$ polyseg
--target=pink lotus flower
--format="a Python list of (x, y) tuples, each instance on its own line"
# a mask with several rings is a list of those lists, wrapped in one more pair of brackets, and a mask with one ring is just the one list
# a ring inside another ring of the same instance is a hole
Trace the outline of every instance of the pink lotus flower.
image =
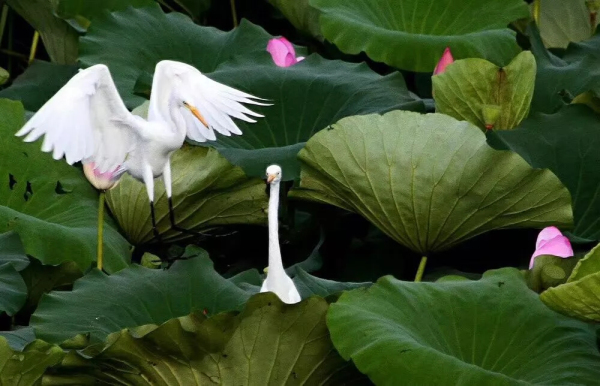
[(270, 39), (267, 46), (267, 50), (271, 55), (276, 65), (280, 67), (288, 67), (295, 64), (304, 59), (304, 57), (296, 57), (295, 50), (292, 44), (284, 37)]
[(448, 65), (452, 64), (454, 61), (451, 51), (449, 47), (447, 47), (435, 68), (433, 74), (435, 75), (443, 73)]
[(97, 189), (102, 190), (108, 190), (116, 186), (120, 179), (120, 173), (116, 174), (120, 167), (117, 167), (114, 171), (101, 173), (95, 168), (95, 164), (93, 163), (84, 164), (83, 167), (84, 173), (89, 182)]
[(536, 249), (531, 258), (529, 268), (533, 268), (535, 256), (543, 255), (552, 255), (564, 258), (572, 257), (574, 254), (569, 240), (567, 237), (563, 236), (559, 229), (553, 226), (545, 228), (539, 233), (536, 244)]

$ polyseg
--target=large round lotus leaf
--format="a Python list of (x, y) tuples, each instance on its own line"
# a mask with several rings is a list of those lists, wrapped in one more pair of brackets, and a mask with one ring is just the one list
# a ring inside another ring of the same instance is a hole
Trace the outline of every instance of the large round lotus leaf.
[(360, 371), (368, 375), (376, 385), (528, 385), (595, 384), (600, 374), (600, 355), (597, 350), (595, 329), (589, 325), (561, 315), (549, 309), (539, 300), (538, 295), (528, 289), (520, 272), (512, 268), (487, 272), (479, 281), (455, 281), (432, 283), (416, 283), (399, 281), (389, 276), (383, 278), (367, 290), (361, 289), (348, 292), (329, 308), (327, 322), (335, 347), (345, 359), (352, 359)]
[(538, 112), (552, 113), (569, 103), (570, 99), (588, 91), (592, 91), (596, 97), (600, 96), (600, 28), (592, 38), (580, 43), (571, 43), (561, 57), (556, 56), (544, 47), (538, 29), (532, 24), (527, 28), (527, 33), (530, 38), (531, 49), (536, 58), (537, 72), (534, 94), (531, 109)]
[[(249, 179), (239, 167), (234, 166), (219, 154), (215, 149), (190, 146), (185, 146), (171, 156), (173, 198), (174, 213), (177, 225), (189, 230), (198, 230), (220, 225), (237, 224), (265, 224), (268, 199), (265, 193), (265, 181), (258, 179)], [(154, 237), (152, 227), (150, 207), (147, 192), (144, 184), (125, 174), (118, 186), (108, 192), (106, 197), (110, 210), (131, 243), (138, 244), (152, 241)], [(162, 178), (155, 179), (155, 209), (158, 229), (165, 241), (181, 236), (180, 232), (171, 230), (167, 197)]]
[(154, 4), (154, 0), (109, 0), (97, 1), (75, 0), (53, 0), (52, 2), (55, 15), (68, 21), (74, 28), (84, 33), (90, 23), (90, 20), (106, 12), (122, 10), (128, 7), (138, 7), (150, 6)]
[(522, 158), (511, 152), (494, 150), (487, 145), (484, 133), (475, 126), (441, 114), (421, 114), (403, 111), (392, 111), (382, 116), (372, 115), (345, 118), (314, 136), (299, 154), (302, 165), (300, 188), (291, 192), (292, 196), (337, 206), (361, 214), (393, 239), (415, 251), (425, 254), (444, 249), (481, 233), (498, 228), (520, 227), (569, 226), (572, 222), (572, 217), (569, 193), (554, 174), (547, 170), (532, 169)]
[(586, 5), (586, 0), (544, 0), (542, 5), (540, 1), (540, 15), (538, 23), (542, 39), (547, 47), (556, 48), (566, 48), (570, 42), (578, 42), (588, 39), (593, 33), (600, 19), (596, 19), (593, 27), (591, 24), (590, 11)]
[(350, 363), (343, 360), (332, 346), (325, 320), (328, 304), (323, 298), (313, 297), (299, 304), (289, 305), (283, 304), (273, 293), (253, 296), (241, 313), (223, 313), (208, 319), (199, 312), (179, 319), (173, 319), (158, 327), (153, 325), (122, 331), (109, 336), (106, 346), (99, 354), (90, 357), (73, 352), (62, 362), (63, 366), (53, 369), (53, 374), (45, 377), (44, 381), (50, 384), (59, 384), (75, 377), (81, 385), (93, 385), (99, 382), (139, 385), (151, 384), (160, 385), (307, 385), (341, 385), (358, 383), (363, 377)]
[(500, 65), (506, 65), (520, 50), (515, 39), (515, 33), (506, 28), (509, 23), (518, 19), (528, 17), (529, 13), (526, 3), (520, 0), (496, 0), (463, 2), (452, 0), (358, 0), (351, 1), (336, 0), (309, 0), (309, 4), (321, 11), (320, 21), (322, 35), (345, 53), (357, 54), (363, 51), (372, 59), (401, 69), (422, 72), (432, 72), (446, 47), (450, 47), (455, 58), (484, 58)]
[(38, 340), (29, 344), (21, 351), (14, 351), (9, 345), (5, 337), (0, 336), (0, 384), (8, 386), (10, 385), (27, 386), (41, 385), (42, 376), (49, 367), (59, 364), (66, 353), (60, 347)]
[(508, 66), (501, 68), (488, 61), (478, 58), (459, 60), (447, 67), (446, 71), (432, 78), (434, 96), (436, 105), (436, 111), (456, 118), (460, 120), (465, 120), (483, 129), (507, 130), (516, 127), (528, 114), (534, 90), (536, 68), (535, 59), (532, 53), (528, 51), (524, 51), (515, 57)]
[(600, 116), (586, 106), (580, 105), (571, 105), (563, 108), (554, 114), (533, 113), (514, 130), (490, 133), (489, 140), (496, 148), (509, 149), (517, 153), (535, 168), (548, 168), (557, 176), (571, 193), (574, 219), (574, 227), (571, 231), (575, 236), (590, 240), (600, 240), (600, 223), (597, 218), (600, 208), (600, 196), (598, 192), (600, 188), (600, 151)]
[(589, 322), (600, 322), (600, 298), (597, 297), (600, 292), (600, 243), (577, 263), (566, 283), (549, 289), (543, 292), (540, 296), (543, 302), (551, 308), (564, 314)]
[(2, 257), (0, 255), (0, 313), (6, 312), (10, 316), (16, 314), (21, 308), (25, 302), (27, 297), (27, 288), (20, 274), (11, 263), (6, 263), (2, 261)]
[(159, 324), (176, 317), (184, 316), (195, 310), (205, 310), (211, 314), (225, 311), (241, 309), (251, 295), (239, 288), (233, 283), (222, 277), (214, 270), (212, 262), (205, 251), (195, 248), (186, 250), (187, 260), (177, 261), (169, 270), (157, 270), (135, 265), (109, 276), (95, 270), (75, 282), (73, 291), (56, 291), (44, 296), (31, 319), (31, 324), (35, 329), (38, 337), (50, 342), (59, 343), (81, 333), (90, 333), (92, 341), (101, 341), (110, 333), (126, 328), (149, 324)]
[(272, 106), (252, 108), (266, 116), (255, 123), (237, 122), (244, 135), (227, 137), (219, 136), (217, 142), (209, 143), (218, 148), (221, 153), (233, 163), (240, 166), (251, 176), (263, 177), (267, 166), (276, 162), (282, 167), (284, 180), (298, 179), (300, 167), (296, 155), (308, 139), (315, 133), (346, 116), (389, 111), (395, 109), (422, 110), (424, 104), (409, 94), (401, 74), (397, 73), (383, 77), (369, 69), (367, 65), (328, 60), (314, 54), (292, 67), (282, 68), (275, 65), (267, 52), (249, 56), (239, 57), (220, 66), (210, 77), (216, 80), (272, 101)]
[(85, 67), (100, 63), (106, 64), (110, 69), (113, 78), (122, 97), (129, 108), (133, 108), (144, 102), (143, 97), (134, 95), (134, 86), (139, 77), (153, 74), (156, 64), (161, 60), (169, 59), (191, 64), (203, 72), (212, 72), (218, 65), (234, 56), (256, 51), (264, 51), (271, 36), (261, 28), (243, 20), (239, 27), (229, 32), (224, 32), (212, 27), (202, 27), (195, 24), (187, 17), (175, 12), (166, 14), (157, 6), (136, 9), (132, 8), (95, 18), (86, 35), (80, 39), (80, 60)]
[[(81, 171), (69, 165), (63, 160), (53, 160), (51, 154), (41, 152), (41, 141), (26, 143), (14, 135), (24, 123), (24, 109), (20, 103), (4, 99), (0, 101), (0, 149), (0, 172), (7, 183), (0, 184), (0, 232), (12, 230), (19, 234), (26, 253), (37, 258), (45, 264), (54, 265), (73, 260), (84, 271), (96, 258), (98, 210), (98, 193), (88, 182)], [(110, 272), (125, 268), (130, 255), (128, 242), (116, 231), (113, 220), (106, 218), (104, 228), (105, 268)]]

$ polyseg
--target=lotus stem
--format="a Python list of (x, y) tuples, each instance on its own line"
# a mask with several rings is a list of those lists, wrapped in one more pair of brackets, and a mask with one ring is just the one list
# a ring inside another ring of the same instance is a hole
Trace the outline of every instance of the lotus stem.
[(540, 16), (541, 4), (541, 0), (534, 0), (533, 7), (533, 16), (534, 20), (538, 27), (539, 29), (540, 23)]
[(98, 220), (98, 233), (97, 256), (97, 266), (98, 270), (102, 271), (103, 267), (103, 227), (105, 195), (105, 191), (101, 191), (99, 197)]
[(2, 7), (2, 12), (0, 18), (0, 45), (1, 45), (4, 32), (6, 25), (7, 18), (8, 14), (8, 9), (9, 11), (8, 5), (4, 4)]
[(235, 0), (230, 0), (232, 14), (233, 24), (234, 28), (238, 26), (237, 15), (235, 3)]
[(417, 272), (415, 277), (414, 282), (421, 282), (425, 269), (427, 261), (427, 256), (423, 256), (421, 259)]
[(33, 39), (31, 47), (30, 52), (28, 63), (31, 64), (33, 61), (35, 57), (38, 45), (39, 39), (40, 36), (38, 31), (36, 30), (34, 33)]

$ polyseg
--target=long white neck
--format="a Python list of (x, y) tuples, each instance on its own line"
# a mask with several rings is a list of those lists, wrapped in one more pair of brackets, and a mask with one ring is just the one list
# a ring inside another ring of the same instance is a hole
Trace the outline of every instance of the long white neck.
[(178, 98), (177, 99), (172, 91), (169, 97), (168, 105), (168, 109), (170, 117), (172, 129), (180, 136), (182, 136), (184, 140), (187, 132), (186, 127), (186, 123), (182, 112), (180, 106), (181, 104)]
[(270, 184), (270, 196), (268, 210), (269, 251), (269, 263), (268, 276), (272, 273), (284, 271), (281, 255), (278, 232), (278, 207), (279, 203), (280, 181), (275, 181)]

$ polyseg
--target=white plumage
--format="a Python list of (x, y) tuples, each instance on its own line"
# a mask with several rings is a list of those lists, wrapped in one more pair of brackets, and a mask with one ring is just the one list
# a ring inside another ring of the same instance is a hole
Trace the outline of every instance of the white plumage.
[(270, 185), (270, 196), (268, 210), (269, 251), (269, 263), (267, 272), (267, 276), (262, 285), (260, 292), (273, 292), (284, 302), (290, 304), (297, 303), (301, 301), (300, 295), (295, 285), (284, 269), (280, 249), (278, 233), (278, 211), (280, 184), (282, 173), (281, 168), (277, 165), (271, 165), (266, 169), (267, 181)]
[(154, 199), (154, 179), (162, 174), (168, 198), (171, 198), (171, 182), (170, 155), (182, 146), (186, 137), (199, 142), (216, 139), (215, 130), (223, 135), (242, 134), (231, 117), (248, 122), (256, 122), (248, 116), (262, 117), (241, 104), (269, 105), (256, 101), (261, 99), (214, 81), (204, 75), (194, 67), (183, 63), (165, 60), (158, 63), (155, 70), (147, 121), (130, 113), (120, 97), (107, 67), (101, 64), (95, 65), (79, 72), (48, 101), (15, 135), (20, 136), (27, 135), (24, 140), (29, 143), (45, 135), (41, 151), (52, 152), (54, 159), (65, 158), (70, 165), (81, 160), (84, 164), (92, 164), (97, 173), (110, 172), (113, 179), (118, 179), (124, 171), (145, 183), (151, 205)]

